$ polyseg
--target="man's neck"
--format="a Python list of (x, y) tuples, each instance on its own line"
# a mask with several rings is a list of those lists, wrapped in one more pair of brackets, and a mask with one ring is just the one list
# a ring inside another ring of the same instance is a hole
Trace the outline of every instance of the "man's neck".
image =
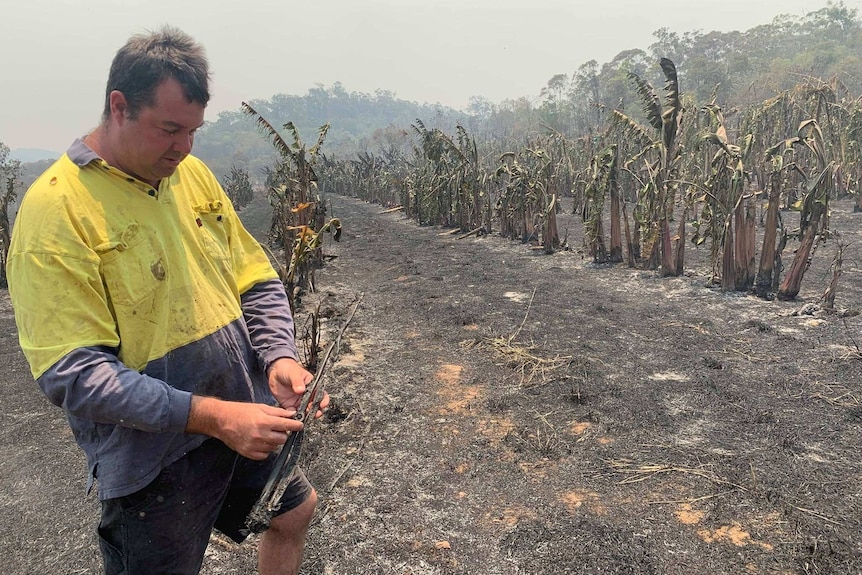
[(88, 146), (106, 162), (111, 166), (121, 170), (126, 173), (137, 178), (158, 189), (160, 181), (153, 181), (145, 180), (124, 167), (113, 152), (113, 146), (109, 143), (110, 137), (107, 126), (103, 123), (92, 132), (83, 138), (84, 143)]

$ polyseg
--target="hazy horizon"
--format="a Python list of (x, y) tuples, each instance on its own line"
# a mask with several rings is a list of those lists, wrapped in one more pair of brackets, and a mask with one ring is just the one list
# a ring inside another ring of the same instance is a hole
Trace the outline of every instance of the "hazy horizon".
[[(378, 89), (394, 92), (398, 98), (464, 109), (472, 96), (483, 96), (497, 105), (505, 99), (535, 98), (554, 74), (572, 74), (589, 59), (603, 64), (625, 49), (648, 49), (658, 28), (666, 27), (676, 32), (745, 30), (771, 22), (779, 14), (801, 15), (825, 7), (827, 0), (725, 0), (717, 11), (714, 4), (687, 0), (667, 0), (658, 4), (624, 0), (579, 8), (572, 0), (537, 0), (532, 3), (510, 0), (439, 0), (433, 3), (410, 0), (332, 0), (300, 5), (268, 0), (253, 3), (149, 0), (29, 0), (6, 10), (0, 25), (0, 53), (16, 55), (3, 61), (0, 115), (0, 140), (10, 147), (60, 151), (96, 126), (100, 117), (108, 68), (116, 50), (133, 34), (171, 24), (183, 29), (207, 48), (213, 77), (207, 120), (214, 121), (222, 110), (237, 110), (242, 100), (269, 99), (277, 93), (303, 95), (318, 83), (328, 87), (338, 81), (350, 92), (374, 93)], [(844, 2), (852, 10), (862, 6), (860, 0)]]

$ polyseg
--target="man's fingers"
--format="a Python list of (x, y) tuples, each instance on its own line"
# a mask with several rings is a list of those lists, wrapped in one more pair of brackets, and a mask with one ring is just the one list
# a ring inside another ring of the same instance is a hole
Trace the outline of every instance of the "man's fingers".
[(253, 450), (254, 451), (249, 451), (243, 454), (246, 458), (253, 460), (257, 460), (258, 461), (266, 459), (270, 454), (272, 450), (265, 451)]

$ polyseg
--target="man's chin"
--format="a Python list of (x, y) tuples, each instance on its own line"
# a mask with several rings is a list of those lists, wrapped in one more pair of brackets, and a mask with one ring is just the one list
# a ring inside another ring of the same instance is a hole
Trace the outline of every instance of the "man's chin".
[(179, 163), (167, 163), (159, 167), (158, 170), (153, 170), (157, 173), (158, 179), (161, 179), (171, 177), (176, 171), (178, 167)]

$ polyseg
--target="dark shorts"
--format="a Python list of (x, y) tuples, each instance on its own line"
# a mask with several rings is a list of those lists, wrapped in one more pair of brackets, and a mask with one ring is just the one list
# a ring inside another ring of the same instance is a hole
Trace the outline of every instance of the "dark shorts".
[[(189, 575), (198, 573), (213, 527), (237, 542), (242, 542), (248, 534), (245, 525), (245, 518), (260, 495), (272, 469), (274, 455), (263, 461), (254, 461), (241, 457), (218, 440), (211, 439), (176, 462), (165, 468), (151, 484), (133, 495), (102, 501), (102, 516), (98, 531), (106, 575)], [(302, 471), (297, 468), (275, 514), (279, 515), (300, 505), (313, 491)]]

